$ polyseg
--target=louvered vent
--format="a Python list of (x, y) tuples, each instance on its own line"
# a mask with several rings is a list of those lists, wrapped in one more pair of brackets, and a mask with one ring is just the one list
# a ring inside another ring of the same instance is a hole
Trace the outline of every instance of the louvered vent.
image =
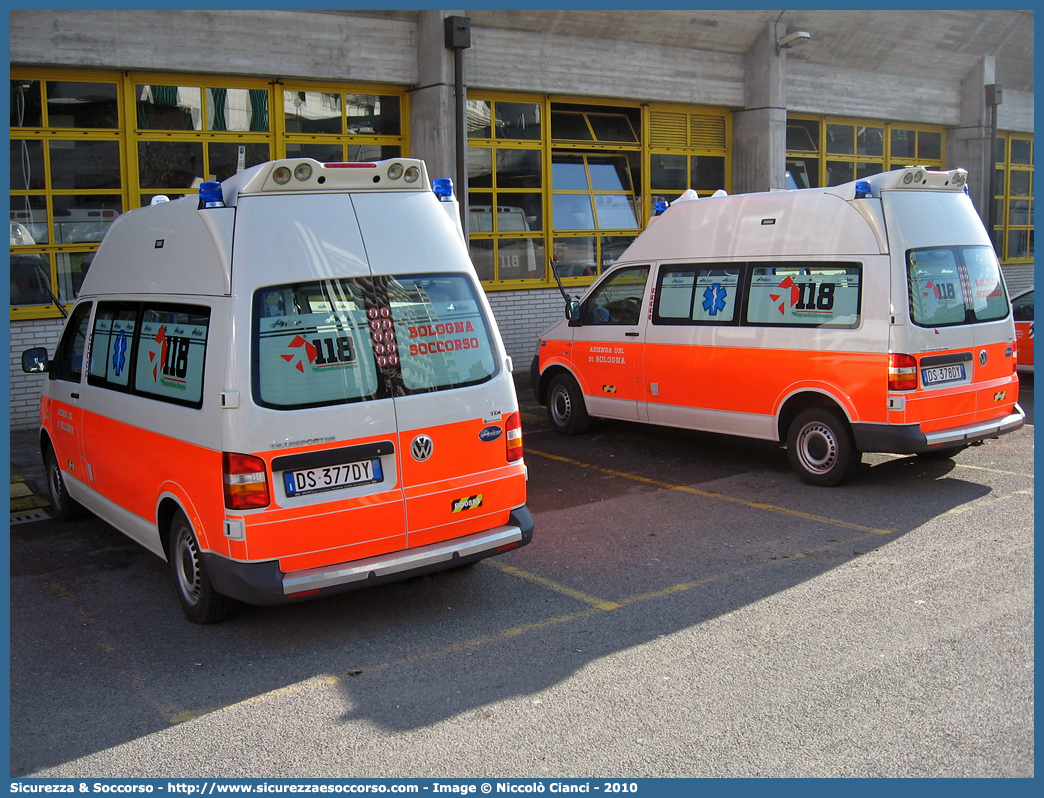
[(650, 143), (653, 148), (681, 148), (724, 149), (726, 145), (726, 125), (724, 116), (692, 114), (682, 112), (652, 111), (650, 115)]

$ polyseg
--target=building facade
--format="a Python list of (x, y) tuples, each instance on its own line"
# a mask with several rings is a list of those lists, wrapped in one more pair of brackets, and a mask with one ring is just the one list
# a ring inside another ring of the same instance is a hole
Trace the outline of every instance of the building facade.
[(672, 200), (691, 187), (702, 195), (833, 185), (906, 164), (969, 169), (972, 198), (992, 233), (1011, 290), (1033, 282), (1033, 13), (1014, 11), (376, 11), (325, 11), (11, 11), (11, 427), (33, 426), (41, 378), (20, 373), (19, 353), (30, 344), (54, 348), (61, 323), (58, 305), (70, 305), (108, 224), (121, 212), (147, 204), (156, 193), (176, 198), (266, 159), (300, 156), (331, 162), (405, 156), (425, 158), (432, 176), (453, 176), (462, 203), (472, 256), (518, 371), (528, 367), (539, 334), (563, 312), (556, 276), (570, 293), (580, 293), (643, 230), (658, 200)]

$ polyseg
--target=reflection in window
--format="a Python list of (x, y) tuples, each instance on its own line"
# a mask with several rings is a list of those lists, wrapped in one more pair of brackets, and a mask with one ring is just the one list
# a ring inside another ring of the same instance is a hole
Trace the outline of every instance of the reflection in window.
[(269, 130), (268, 94), (267, 89), (241, 89), (212, 87), (207, 90), (206, 97), (207, 129), (214, 131), (244, 131), (265, 132)]
[(111, 83), (98, 83), (55, 81), (48, 81), (46, 85), (47, 105), (47, 126), (54, 128), (109, 128), (114, 129), (119, 127), (119, 117), (116, 85)]
[(208, 175), (212, 175), (214, 180), (222, 181), (244, 169), (270, 160), (270, 152), (268, 143), (256, 143), (240, 144), (221, 142), (213, 142), (208, 145), (209, 160), (208, 167)]
[(118, 195), (104, 195), (93, 194), (80, 196), (72, 195), (57, 195), (53, 197), (54, 244), (92, 243), (98, 244), (108, 228), (122, 211), (122, 198)]
[(284, 91), (284, 116), (287, 133), (330, 134), (339, 134), (343, 133), (341, 98), (340, 93), (330, 92), (296, 91)]
[(551, 115), (552, 119), (552, 138), (557, 140), (580, 141), (591, 141), (635, 144), (639, 142), (636, 123), (633, 124), (628, 112), (610, 113), (592, 110), (568, 110), (564, 107), (553, 107)]
[(351, 134), (399, 135), (401, 131), (399, 100), (398, 96), (386, 96), (355, 94), (348, 94), (345, 98), (347, 125), (346, 133)]
[(47, 305), (52, 303), (51, 296), (50, 262), (47, 256), (42, 254), (10, 254), (10, 302), (11, 306), (22, 305)]
[(147, 84), (135, 86), (137, 101), (137, 127), (143, 130), (160, 130), (183, 131), (200, 130), (202, 126), (201, 88), (170, 85)]
[(17, 196), (11, 195), (11, 202), (10, 218), (11, 226), (11, 246), (31, 246), (49, 243), (49, 237), (47, 219), (46, 198), (41, 196)]
[(41, 190), (46, 187), (43, 148), (43, 142), (39, 140), (21, 140), (10, 140), (11, 160), (10, 174), (12, 190)]
[(81, 189), (121, 189), (120, 144), (115, 141), (82, 141), (52, 140), (48, 142), (51, 172), (51, 187), (58, 190)]
[(139, 177), (140, 185), (144, 189), (167, 188), (186, 188), (195, 187), (206, 178), (203, 154), (203, 146), (202, 142), (177, 141), (141, 141), (138, 145)]
[(41, 85), (39, 81), (23, 79), (13, 79), (11, 85), (10, 126), (14, 128), (22, 127), (37, 128), (43, 127), (41, 101)]
[(826, 152), (833, 154), (854, 154), (855, 150), (854, 144), (855, 140), (854, 129), (851, 125), (828, 124), (826, 128), (827, 144)]
[(625, 156), (605, 155), (575, 155), (555, 154), (552, 166), (552, 187), (553, 227), (558, 230), (631, 229), (638, 226), (628, 161)]

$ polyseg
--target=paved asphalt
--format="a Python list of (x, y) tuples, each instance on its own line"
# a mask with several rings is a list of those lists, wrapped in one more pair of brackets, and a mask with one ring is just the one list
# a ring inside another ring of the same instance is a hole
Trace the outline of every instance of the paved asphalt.
[[(247, 609), (223, 624), (198, 628), (180, 618), (164, 564), (94, 518), (59, 526), (45, 517), (12, 524), (11, 774), (56, 777), (711, 777), (764, 776), (1030, 777), (1034, 775), (1033, 426), (942, 462), (868, 455), (853, 482), (831, 490), (798, 483), (778, 446), (604, 421), (579, 439), (556, 436), (524, 392), (526, 457), (537, 536), (531, 546), (464, 570), (286, 607)], [(12, 480), (21, 475), (30, 491), (44, 485), (32, 435), (12, 435)]]

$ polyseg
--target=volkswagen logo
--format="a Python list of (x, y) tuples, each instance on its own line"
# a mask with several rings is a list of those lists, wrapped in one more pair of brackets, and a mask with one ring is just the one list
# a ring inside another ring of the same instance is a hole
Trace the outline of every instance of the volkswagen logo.
[(423, 434), (418, 436), (412, 441), (410, 449), (411, 454), (416, 461), (423, 462), (429, 459), (433, 451), (433, 440), (428, 436)]
[(988, 356), (987, 351), (984, 349), (980, 351), (978, 359), (981, 366), (985, 366), (987, 364)]

